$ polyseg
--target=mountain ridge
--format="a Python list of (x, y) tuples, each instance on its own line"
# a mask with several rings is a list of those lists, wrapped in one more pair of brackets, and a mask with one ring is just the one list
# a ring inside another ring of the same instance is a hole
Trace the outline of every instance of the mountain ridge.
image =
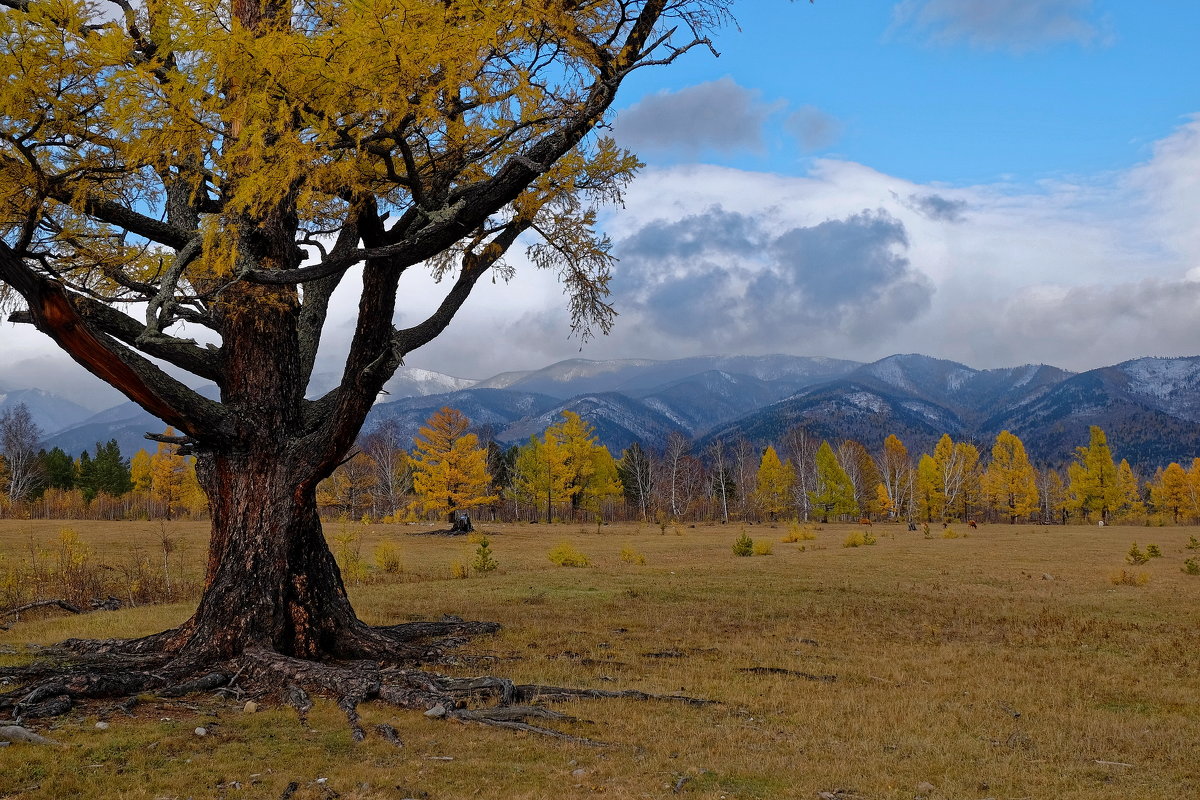
[[(716, 439), (747, 438), (759, 445), (778, 440), (790, 425), (803, 424), (812, 435), (831, 439), (854, 438), (876, 451), (888, 433), (897, 434), (913, 452), (927, 451), (943, 432), (987, 448), (997, 432), (1007, 428), (1023, 438), (1033, 457), (1047, 464), (1068, 461), (1076, 446), (1086, 443), (1088, 425), (1105, 427), (1117, 455), (1149, 467), (1200, 456), (1200, 356), (1139, 358), (1078, 373), (1043, 364), (984, 369), (920, 354), (896, 354), (868, 363), (828, 358), (776, 354), (763, 356), (702, 356), (670, 360), (636, 359), (570, 359), (535, 370), (502, 373), (477, 381), (405, 366), (388, 385), (364, 426), (364, 433), (387, 418), (399, 420), (403, 436), (414, 435), (431, 413), (444, 405), (460, 408), (484, 434), (508, 445), (540, 433), (565, 410), (574, 410), (597, 427), (598, 438), (616, 454), (633, 440), (659, 447), (673, 431), (694, 439), (700, 447)], [(148, 445), (142, 434), (163, 429), (162, 423), (127, 402), (48, 432), (46, 443), (74, 453), (115, 437), (126, 454)], [(310, 387), (317, 394), (333, 378), (319, 375)], [(54, 396), (41, 392), (31, 406), (50, 402)]]

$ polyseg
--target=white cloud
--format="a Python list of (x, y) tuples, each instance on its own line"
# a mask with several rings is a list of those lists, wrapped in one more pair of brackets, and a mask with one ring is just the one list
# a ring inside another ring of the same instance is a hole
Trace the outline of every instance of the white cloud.
[[(511, 284), (481, 284), (444, 335), (409, 357), (409, 364), (469, 378), (537, 367), (562, 358), (673, 357), (710, 352), (792, 352), (869, 360), (897, 352), (922, 352), (983, 368), (1038, 361), (1073, 369), (1088, 369), (1143, 355), (1196, 354), (1200, 348), (1194, 329), (1200, 310), (1200, 178), (1200, 119), (1192, 118), (1154, 147), (1149, 161), (1123, 173), (1033, 186), (995, 185), (956, 187), (911, 182), (852, 162), (817, 158), (800, 177), (693, 164), (646, 171), (630, 188), (624, 209), (607, 212), (602, 224), (621, 248), (636, 244), (617, 267), (614, 301), (620, 314), (613, 334), (583, 346), (570, 337), (565, 299), (552, 274), (536, 272), (517, 255), (518, 276)], [(3, 334), (7, 350), (0, 382), (12, 388), (54, 381), (52, 363), (77, 371), (36, 333), (6, 324)], [(356, 301), (351, 280), (334, 305), (321, 370), (341, 372), (338, 357), (348, 340)], [(435, 285), (418, 277), (402, 287), (399, 324), (410, 324), (433, 307)], [(816, 254), (828, 277), (802, 271), (771, 249), (781, 241), (794, 243), (796, 256)], [(770, 302), (819, 295), (827, 302), (814, 310)], [(776, 295), (764, 291), (772, 279), (780, 281)], [(857, 273), (857, 283), (829, 283)], [(747, 291), (760, 300), (747, 306)]]
[(914, 32), (938, 43), (966, 42), (987, 49), (1002, 48), (1020, 51), (1060, 41), (1074, 41), (1084, 43), (1107, 42), (1109, 36), (1093, 11), (1093, 0), (1007, 0), (1001, 3), (994, 0), (902, 0), (893, 9), (893, 30)]

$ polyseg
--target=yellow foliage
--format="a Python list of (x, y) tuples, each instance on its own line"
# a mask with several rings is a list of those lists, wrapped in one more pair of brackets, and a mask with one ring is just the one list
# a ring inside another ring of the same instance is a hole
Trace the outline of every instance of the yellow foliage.
[(645, 556), (634, 548), (629, 546), (621, 548), (620, 557), (623, 562), (638, 565), (644, 565), (646, 562)]
[(1142, 572), (1134, 572), (1121, 569), (1121, 570), (1110, 573), (1110, 582), (1115, 585), (1144, 586), (1149, 583), (1150, 577), (1148, 573)]
[(376, 545), (374, 552), (374, 560), (377, 568), (388, 574), (398, 574), (404, 570), (399, 547), (393, 540), (383, 540)]
[(802, 525), (796, 520), (790, 520), (788, 527), (788, 532), (781, 538), (781, 542), (786, 543), (792, 543), (816, 539), (816, 534), (810, 525)]
[(499, 496), (485, 494), (492, 480), (487, 468), (487, 450), (478, 444), (477, 435), (467, 432), (471, 421), (456, 409), (444, 407), (431, 416), (414, 441), (415, 449), (412, 459), (413, 487), (418, 499), (413, 506), (424, 513), (442, 517), (452, 511), (463, 510), (496, 502)]
[(787, 511), (791, 505), (791, 488), (795, 480), (795, 474), (791, 462), (782, 463), (773, 447), (769, 446), (764, 451), (756, 477), (754, 496), (760, 505), (772, 518)]
[(551, 562), (560, 566), (569, 567), (587, 567), (589, 563), (588, 557), (568, 542), (562, 541), (548, 552), (548, 557)]

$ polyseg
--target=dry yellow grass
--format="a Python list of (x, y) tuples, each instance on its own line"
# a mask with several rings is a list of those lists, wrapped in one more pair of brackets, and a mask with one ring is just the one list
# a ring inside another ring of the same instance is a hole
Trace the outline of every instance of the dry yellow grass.
[[(0, 752), (0, 797), (278, 798), (292, 781), (300, 785), (293, 798), (329, 797), (326, 786), (343, 797), (662, 798), (800, 798), (843, 789), (867, 799), (915, 798), (920, 784), (928, 798), (1052, 798), (1064, 800), (1195, 797), (1200, 793), (1200, 580), (1181, 571), (1191, 529), (984, 526), (959, 539), (926, 539), (899, 526), (877, 526), (875, 547), (842, 548), (853, 526), (826, 525), (812, 540), (779, 544), (784, 529), (747, 525), (751, 537), (775, 543), (772, 557), (737, 558), (730, 551), (738, 526), (681, 527), (682, 536), (661, 535), (657, 526), (485, 525), (499, 569), (489, 575), (454, 581), (450, 565), (469, 562), (476, 546), (462, 539), (409, 536), (406, 526), (332, 526), (329, 534), (353, 533), (367, 562), (380, 540), (396, 539), (404, 571), (393, 576), (375, 568), (352, 592), (360, 616), (377, 623), (455, 615), (502, 622), (503, 633), (474, 641), (462, 653), (479, 657), (476, 668), (523, 681), (690, 694), (720, 701), (708, 707), (622, 701), (577, 703), (563, 708), (587, 721), (569, 730), (615, 744), (599, 749), (427, 719), (417, 713), (364, 706), (364, 722), (394, 724), (407, 746), (398, 750), (375, 736), (356, 746), (335, 708), (320, 705), (306, 730), (270, 697), (253, 716), (236, 704), (199, 698), (148, 704), (135, 720), (111, 713), (105, 732), (93, 728), (98, 717), (69, 716), (48, 732), (68, 745), (64, 750), (14, 745)], [(0, 636), (0, 644), (49, 643), (71, 636), (136, 636), (178, 622), (191, 610), (185, 604), (22, 621)], [(119, 558), (134, 538), (155, 547), (153, 526), (93, 523), (75, 527), (101, 558)], [(1165, 556), (1138, 568), (1150, 576), (1145, 586), (1114, 585), (1111, 578), (1134, 540), (1157, 542)], [(0, 553), (18, 559), (32, 536), (53, 538), (61, 524), (0, 523)], [(185, 565), (198, 573), (202, 564), (205, 526), (184, 524)], [(564, 539), (588, 557), (587, 568), (556, 567), (546, 553)], [(622, 557), (623, 549), (645, 556), (644, 565)], [(199, 724), (212, 731), (202, 740), (191, 731)]]

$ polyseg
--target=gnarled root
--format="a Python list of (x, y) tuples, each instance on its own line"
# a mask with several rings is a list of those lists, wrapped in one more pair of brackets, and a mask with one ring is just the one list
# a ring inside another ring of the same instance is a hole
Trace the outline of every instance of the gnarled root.
[[(0, 708), (17, 720), (66, 714), (76, 703), (119, 697), (133, 698), (144, 693), (170, 698), (215, 690), (236, 696), (277, 696), (296, 709), (303, 725), (312, 706), (311, 693), (333, 698), (345, 715), (354, 740), (360, 741), (367, 736), (357, 710), (361, 703), (374, 701), (456, 721), (522, 731), (588, 745), (600, 745), (596, 740), (564, 733), (540, 723), (580, 721), (571, 716), (545, 707), (541, 703), (589, 699), (665, 700), (696, 705), (712, 702), (680, 695), (656, 695), (634, 690), (616, 691), (521, 684), (496, 676), (454, 677), (423, 670), (421, 665), (446, 663), (445, 649), (462, 644), (469, 637), (498, 630), (499, 625), (448, 618), (438, 621), (379, 627), (362, 626), (348, 632), (333, 658), (318, 661), (294, 657), (263, 647), (248, 647), (239, 655), (216, 663), (162, 651), (168, 643), (178, 642), (178, 630), (129, 642), (89, 642), (73, 640), (43, 651), (41, 658), (31, 666), (0, 668), (0, 673), (24, 685), (0, 696)], [(375, 731), (393, 744), (401, 744), (393, 727), (381, 724)]]

